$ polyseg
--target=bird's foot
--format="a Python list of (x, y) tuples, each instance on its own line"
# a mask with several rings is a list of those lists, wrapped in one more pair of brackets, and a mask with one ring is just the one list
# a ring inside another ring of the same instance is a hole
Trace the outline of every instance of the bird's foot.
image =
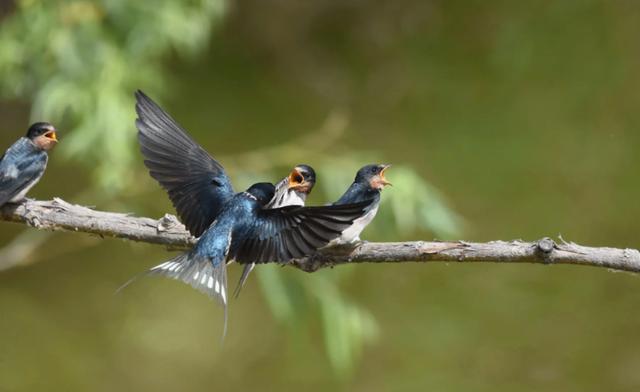
[(23, 216), (23, 217), (28, 225), (33, 227), (35, 228), (39, 228), (41, 227), (41, 223), (37, 215), (30, 210), (27, 209), (26, 213)]
[(358, 237), (346, 242), (340, 243), (338, 245), (339, 248), (344, 250), (347, 251), (352, 251), (369, 242), (365, 240), (362, 240)]
[(368, 243), (370, 241), (362, 240), (358, 237), (349, 243), (355, 248), (359, 247)]

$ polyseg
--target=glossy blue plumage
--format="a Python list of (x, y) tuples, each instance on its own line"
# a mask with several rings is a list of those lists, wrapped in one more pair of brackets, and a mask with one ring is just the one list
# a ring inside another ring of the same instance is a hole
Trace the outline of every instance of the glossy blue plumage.
[(227, 202), (215, 221), (201, 237), (192, 252), (196, 255), (209, 258), (215, 264), (224, 261), (232, 243), (241, 244), (246, 238), (251, 229), (256, 218), (256, 211), (261, 208), (257, 201), (249, 196), (245, 191), (235, 195), (232, 199)]

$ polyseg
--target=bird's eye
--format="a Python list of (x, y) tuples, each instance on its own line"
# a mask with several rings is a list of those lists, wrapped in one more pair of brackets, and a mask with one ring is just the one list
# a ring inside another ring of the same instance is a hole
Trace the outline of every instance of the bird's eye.
[(305, 180), (304, 179), (301, 174), (296, 174), (294, 177), (294, 181), (297, 183), (301, 183)]

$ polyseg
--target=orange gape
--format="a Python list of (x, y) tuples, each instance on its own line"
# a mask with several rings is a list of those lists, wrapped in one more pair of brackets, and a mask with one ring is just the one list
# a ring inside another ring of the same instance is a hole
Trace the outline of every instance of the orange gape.
[(57, 131), (53, 130), (35, 138), (34, 140), (34, 144), (43, 150), (48, 151), (52, 149), (56, 145), (58, 141), (56, 132)]

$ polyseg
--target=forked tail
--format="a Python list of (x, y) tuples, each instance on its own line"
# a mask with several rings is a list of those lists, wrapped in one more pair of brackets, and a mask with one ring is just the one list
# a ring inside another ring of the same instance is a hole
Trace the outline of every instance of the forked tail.
[(223, 339), (226, 334), (227, 326), (227, 293), (226, 266), (223, 260), (212, 261), (205, 257), (195, 255), (191, 251), (180, 255), (174, 258), (156, 266), (145, 272), (132, 278), (118, 289), (115, 293), (118, 293), (135, 281), (143, 276), (156, 275), (160, 275), (168, 277), (172, 279), (180, 280), (221, 303), (224, 309), (224, 322)]

